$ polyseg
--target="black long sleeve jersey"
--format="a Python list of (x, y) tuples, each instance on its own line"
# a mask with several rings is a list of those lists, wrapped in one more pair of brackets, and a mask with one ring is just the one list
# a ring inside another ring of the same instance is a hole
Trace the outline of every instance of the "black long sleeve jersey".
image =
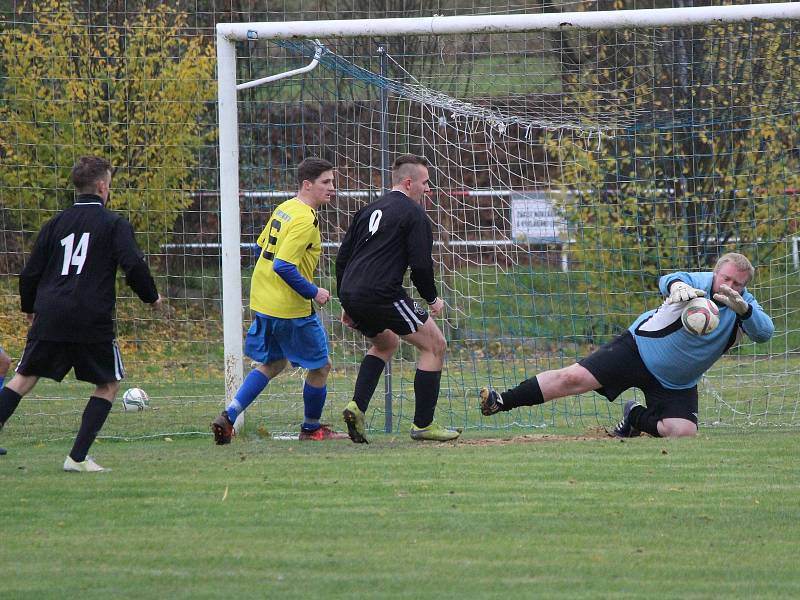
[(411, 280), (423, 299), (430, 303), (437, 299), (432, 256), (433, 237), (431, 222), (421, 207), (402, 192), (391, 191), (380, 199), (358, 211), (346, 233), (336, 258), (337, 287), (339, 296), (357, 299), (374, 299), (380, 301), (394, 301), (404, 296), (403, 278), (407, 269), (411, 267)]
[(109, 341), (115, 338), (114, 314), (116, 299), (116, 270), (121, 267), (128, 283), (143, 302), (152, 303), (158, 299), (158, 292), (143, 255), (136, 243), (132, 226), (125, 218), (105, 208), (100, 197), (93, 195), (80, 195), (74, 204), (42, 226), (28, 261), (20, 274), (19, 285), (22, 312), (37, 314), (28, 334), (30, 339), (89, 343)]

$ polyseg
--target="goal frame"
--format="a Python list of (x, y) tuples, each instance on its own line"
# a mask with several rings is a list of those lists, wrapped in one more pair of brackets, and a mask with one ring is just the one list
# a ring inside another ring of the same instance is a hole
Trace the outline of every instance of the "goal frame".
[(785, 3), (586, 12), (461, 16), (436, 16), (425, 18), (404, 18), (237, 23), (219, 23), (216, 27), (217, 54), (219, 173), (220, 200), (222, 293), (225, 389), (225, 402), (231, 401), (243, 380), (243, 315), (240, 244), (241, 240), (236, 62), (235, 43), (242, 41), (253, 40), (336, 38), (371, 36), (431, 35), (482, 33), (516, 33), (551, 30), (586, 30), (719, 24), (760, 20), (768, 21), (800, 18), (800, 3)]

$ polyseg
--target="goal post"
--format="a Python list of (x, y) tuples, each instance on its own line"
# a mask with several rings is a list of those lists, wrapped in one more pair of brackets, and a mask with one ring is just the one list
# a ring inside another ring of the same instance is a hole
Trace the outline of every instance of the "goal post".
[[(484, 383), (509, 386), (540, 371), (570, 363), (654, 305), (654, 282), (662, 271), (704, 267), (722, 251), (737, 249), (749, 254), (759, 268), (758, 295), (785, 329), (765, 349), (747, 345), (706, 377), (703, 423), (797, 425), (797, 377), (786, 379), (797, 351), (797, 289), (791, 282), (791, 240), (796, 232), (798, 174), (796, 112), (800, 102), (796, 21), (800, 18), (800, 3), (780, 3), (693, 8), (268, 23), (217, 24), (218, 95), (224, 345), (226, 399), (231, 399), (243, 380), (244, 275), (242, 271), (243, 215), (268, 213), (272, 205), (244, 206), (242, 193), (257, 184), (282, 190), (293, 184), (287, 174), (306, 153), (335, 158), (342, 200), (331, 205), (324, 219), (321, 277), (331, 283), (336, 244), (354, 211), (381, 192), (375, 176), (386, 153), (386, 127), (392, 130), (391, 152), (415, 151), (432, 159), (436, 188), (430, 209), (435, 226), (438, 279), (449, 304), (442, 327), (451, 343), (440, 406), (449, 424), (470, 427), (611, 422), (618, 411), (594, 396), (568, 399), (492, 421), (475, 417), (475, 389)], [(364, 341), (333, 323), (331, 335), (344, 377), (328, 397), (335, 408), (349, 399)], [(316, 38), (325, 46), (318, 72), (274, 87), (242, 89), (245, 82), (295, 67), (314, 56)], [(408, 421), (408, 404), (414, 405), (406, 367), (397, 374), (398, 427)], [(280, 408), (263, 408), (266, 420), (290, 421), (302, 411), (296, 397)], [(747, 27), (748, 52), (735, 53), (729, 42), (738, 34), (734, 26)], [(393, 71), (380, 71), (376, 40), (386, 49)], [(777, 385), (761, 399), (748, 398), (765, 379)], [(393, 97), (390, 122), (385, 124), (380, 92)], [(695, 51), (718, 62), (702, 73)], [(462, 77), (464, 62), (483, 70)], [(692, 104), (692, 95), (700, 86), (710, 92)], [(242, 135), (249, 153), (242, 167)], [(413, 364), (413, 357), (399, 356), (401, 363)], [(407, 37), (422, 41), (410, 49)]]
[(217, 38), (217, 52), (219, 144), (220, 220), (224, 363), (225, 385), (225, 397), (229, 401), (243, 381), (242, 320), (242, 304), (241, 253), (240, 249), (241, 231), (239, 212), (239, 159), (235, 48), (231, 42), (218, 33)]

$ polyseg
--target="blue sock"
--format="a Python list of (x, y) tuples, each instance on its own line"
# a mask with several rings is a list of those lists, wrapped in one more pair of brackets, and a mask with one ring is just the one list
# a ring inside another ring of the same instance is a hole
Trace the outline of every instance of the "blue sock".
[(308, 431), (314, 431), (320, 428), (320, 421), (325, 403), (327, 394), (327, 387), (324, 386), (320, 388), (311, 386), (306, 382), (303, 389), (304, 411), (304, 421), (301, 429)]
[(235, 422), (236, 418), (248, 407), (263, 390), (269, 382), (269, 378), (257, 369), (253, 369), (247, 376), (231, 402), (226, 409), (226, 411), (231, 422)]

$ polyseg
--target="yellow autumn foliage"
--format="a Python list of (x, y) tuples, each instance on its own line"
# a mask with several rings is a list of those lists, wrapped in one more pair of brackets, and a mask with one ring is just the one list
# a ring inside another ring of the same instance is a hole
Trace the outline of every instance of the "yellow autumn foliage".
[(563, 209), (571, 225), (571, 258), (591, 275), (582, 282), (583, 291), (601, 302), (608, 314), (597, 316), (595, 334), (607, 334), (628, 325), (632, 316), (655, 304), (644, 296), (656, 293), (657, 276), (671, 271), (708, 269), (723, 252), (736, 250), (747, 254), (756, 265), (768, 262), (796, 227), (800, 208), (800, 145), (796, 109), (800, 100), (800, 34), (797, 23), (755, 23), (650, 31), (651, 44), (640, 31), (599, 32), (576, 39), (575, 45), (586, 57), (579, 72), (564, 76), (565, 100), (584, 116), (601, 106), (616, 108), (628, 123), (601, 137), (547, 136), (547, 151), (560, 159), (562, 184), (566, 191)]
[(187, 38), (186, 15), (163, 5), (147, 13), (142, 12), (120, 26), (92, 27), (68, 0), (38, 0), (32, 3), (33, 22), (6, 29), (0, 37), (0, 72), (5, 72), (4, 100), (0, 105), (0, 202), (18, 217), (23, 230), (36, 230), (43, 221), (72, 202), (73, 193), (69, 183), (69, 170), (80, 154), (97, 154), (108, 158), (116, 168), (110, 207), (126, 215), (140, 232), (145, 232), (147, 249), (158, 246), (169, 234), (180, 212), (191, 202), (190, 194), (197, 186), (198, 153), (208, 141), (214, 118), (205, 117), (215, 98), (213, 45), (197, 36)]

